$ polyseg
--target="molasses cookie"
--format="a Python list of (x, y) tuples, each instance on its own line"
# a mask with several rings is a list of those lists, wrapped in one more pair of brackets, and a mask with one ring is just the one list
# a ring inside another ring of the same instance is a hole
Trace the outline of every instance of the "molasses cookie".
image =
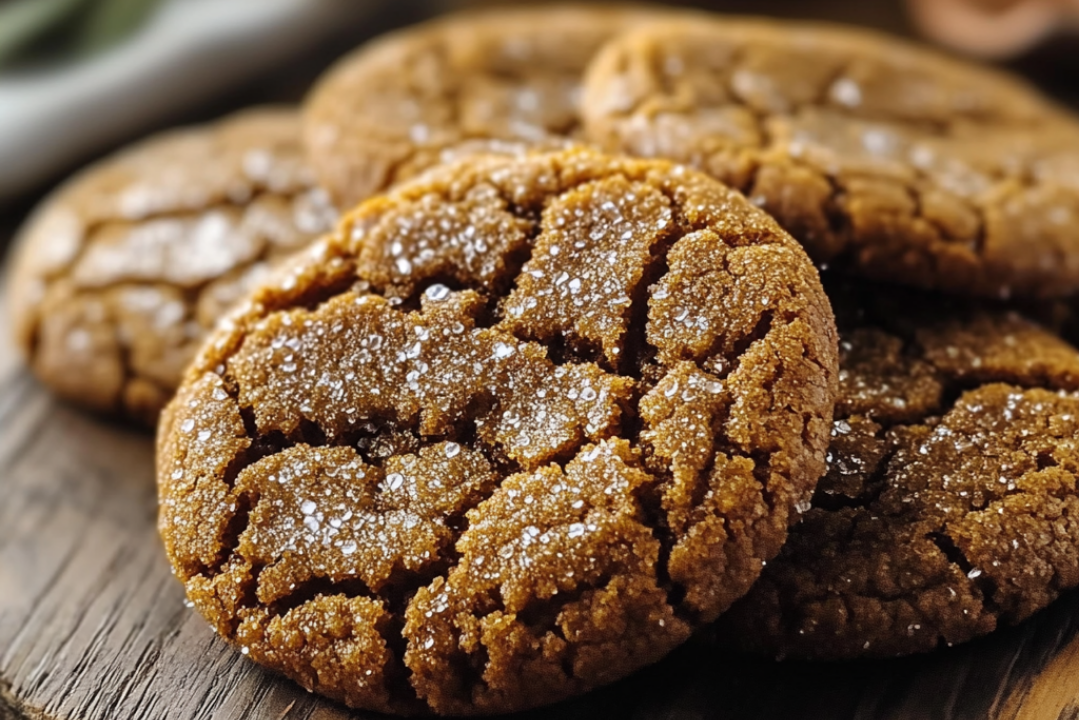
[(332, 234), (284, 266), (276, 281), (260, 286), (205, 343), (158, 429), (159, 528), (174, 568), (197, 610), (253, 659), (350, 706), (397, 713), (471, 714), (518, 710), (581, 693), (657, 660), (741, 596), (779, 549), (823, 470), (835, 387), (836, 329), (816, 272), (797, 243), (743, 197), (704, 175), (663, 162), (615, 159), (580, 151), (515, 158), (480, 158), (441, 168), (357, 208)]
[(256, 109), (204, 127), (177, 130), (151, 138), (87, 169), (43, 202), (20, 233), (8, 294), (16, 337), (37, 377), (59, 395), (99, 411), (125, 415), (153, 425), (208, 328), (250, 285), (266, 274), (268, 262), (304, 245), (332, 226), (336, 215), (302, 160), (297, 113), (286, 109)]
[(320, 82), (304, 105), (304, 142), (320, 181), (343, 206), (350, 206), (463, 150), (472, 151), (542, 145), (554, 150), (577, 132), (581, 76), (595, 51), (615, 34), (644, 20), (661, 17), (660, 13), (606, 7), (557, 6), (542, 8), (489, 10), (455, 15), (393, 33), (366, 45), (337, 64)]
[(706, 21), (667, 23), (629, 32), (606, 45), (588, 69), (582, 104), (586, 139), (611, 150), (690, 163), (743, 191), (803, 243), (813, 260), (848, 273), (956, 293), (998, 297), (1059, 297), (1075, 295), (1077, 284), (1077, 126), (1074, 119), (1015, 79), (867, 31), (817, 25), (731, 19)]
[(820, 659), (896, 656), (958, 643), (1020, 621), (1052, 602), (1064, 589), (1077, 586), (1078, 544), (1077, 477), (1077, 353), (1057, 337), (1015, 314), (947, 307), (943, 302), (901, 298), (889, 303), (859, 293), (831, 292), (841, 331), (840, 387), (826, 472), (802, 521), (751, 591), (717, 623), (722, 644), (773, 655)]

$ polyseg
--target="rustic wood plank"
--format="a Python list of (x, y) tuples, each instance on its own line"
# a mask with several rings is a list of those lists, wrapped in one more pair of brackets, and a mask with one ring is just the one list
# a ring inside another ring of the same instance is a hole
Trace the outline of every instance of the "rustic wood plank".
[[(23, 370), (7, 345), (0, 345), (0, 718), (66, 720), (121, 718), (342, 720), (372, 716), (350, 712), (254, 665), (215, 636), (202, 620), (184, 606), (182, 587), (173, 577), (156, 536), (151, 436), (94, 418), (54, 400)], [(964, 646), (920, 657), (881, 662), (814, 664), (724, 657), (702, 646), (687, 646), (662, 663), (620, 683), (556, 707), (522, 715), (537, 720), (548, 718), (751, 718), (884, 720), (922, 718), (946, 720), (1068, 718), (1077, 716), (1077, 596), (1074, 591), (1027, 623)]]
[(1021, 720), (1040, 720), (1044, 718), (1054, 718), (1061, 720), (1077, 717), (1079, 712), (1076, 695), (1063, 705), (1062, 687), (1072, 687), (1075, 692), (1080, 665), (1078, 658), (1078, 642), (1075, 636), (1069, 647), (1054, 657), (1041, 672), (1031, 677), (1031, 682), (1020, 684), (1008, 699), (1004, 708), (1003, 715)]

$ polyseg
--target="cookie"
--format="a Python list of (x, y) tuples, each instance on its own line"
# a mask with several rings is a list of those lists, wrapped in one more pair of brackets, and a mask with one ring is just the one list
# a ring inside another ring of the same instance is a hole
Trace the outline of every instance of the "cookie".
[(466, 714), (511, 711), (559, 700), (611, 681), (661, 657), (741, 596), (781, 545), (824, 468), (836, 375), (835, 327), (815, 270), (795, 241), (741, 196), (703, 175), (671, 164), (571, 152), (512, 159), (490, 157), (442, 167), (362, 206), (249, 299), (209, 338), (158, 429), (159, 526), (170, 560), (196, 609), (251, 658), (350, 706), (396, 713)]
[(941, 299), (887, 302), (856, 293), (832, 293), (841, 334), (840, 386), (826, 474), (820, 482), (809, 510), (749, 594), (720, 619), (717, 632), (722, 645), (778, 656), (818, 659), (897, 656), (956, 644), (1020, 621), (1052, 602), (1063, 590), (1077, 585), (1078, 546), (1077, 477), (1077, 350), (1017, 314), (949, 307)]
[(45, 200), (20, 232), (9, 284), (8, 301), (17, 340), (35, 374), (55, 393), (89, 408), (153, 424), (209, 327), (247, 288), (266, 274), (268, 265), (332, 227), (337, 216), (303, 161), (299, 138), (299, 118), (293, 110), (264, 108), (241, 113), (211, 125), (177, 130), (153, 137), (100, 162), (74, 178)]
[(1014, 79), (991, 70), (972, 66), (870, 31), (814, 25), (734, 19), (659, 24), (620, 36), (605, 46), (587, 71), (581, 107), (586, 138), (607, 149), (688, 162), (745, 192), (802, 242), (813, 260), (845, 273), (956, 293), (993, 297), (1073, 297), (1077, 287), (1077, 126), (1075, 119)]
[(322, 78), (307, 100), (304, 109), (304, 142), (320, 181), (342, 206), (350, 206), (445, 159), (447, 153), (460, 155), (459, 144), (473, 150), (543, 144), (553, 149), (577, 133), (580, 78), (594, 52), (614, 34), (639, 22), (660, 17), (659, 13), (610, 7), (555, 6), (543, 8), (501, 9), (459, 14), (389, 34), (344, 58)]

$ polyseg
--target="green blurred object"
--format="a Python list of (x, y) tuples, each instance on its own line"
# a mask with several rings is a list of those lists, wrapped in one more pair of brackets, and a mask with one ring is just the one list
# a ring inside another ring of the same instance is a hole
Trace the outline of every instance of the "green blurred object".
[(59, 57), (94, 52), (114, 44), (135, 30), (161, 1), (159, 0), (13, 0), (0, 5), (0, 68), (29, 55), (52, 57)]
[(15, 0), (0, 7), (0, 66), (4, 65), (16, 55), (78, 10), (87, 0)]
[(97, 0), (87, 11), (87, 17), (79, 28), (76, 44), (79, 52), (95, 52), (113, 44), (138, 28), (160, 2), (160, 0)]

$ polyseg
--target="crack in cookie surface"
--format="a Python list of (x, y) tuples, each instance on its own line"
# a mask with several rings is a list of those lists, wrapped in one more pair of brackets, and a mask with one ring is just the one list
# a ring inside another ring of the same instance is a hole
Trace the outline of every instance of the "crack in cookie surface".
[(36, 374), (55, 391), (77, 402), (105, 412), (122, 414), (153, 425), (206, 332), (227, 308), (267, 274), (267, 267), (329, 229), (336, 215), (300, 157), (298, 117), (292, 111), (263, 109), (234, 116), (213, 126), (182, 130), (153, 138), (88, 169), (46, 200), (22, 233), (9, 294), (18, 338)]
[[(585, 691), (660, 657), (741, 596), (777, 550), (821, 471), (835, 382), (835, 330), (815, 271), (794, 241), (742, 197), (698, 173), (657, 162), (617, 160), (584, 151), (514, 159), (478, 159), (441, 169), (363, 205), (238, 309), (197, 358), (159, 433), (160, 526), (171, 559), (199, 611), (258, 660), (350, 705), (397, 712), (475, 713), (522, 709)], [(312, 648), (328, 645), (352, 652), (333, 667), (316, 668)], [(341, 623), (332, 631), (314, 621), (323, 604)]]
[(830, 290), (841, 331), (840, 387), (827, 468), (802, 522), (756, 584), (717, 624), (720, 641), (760, 653), (827, 659), (903, 655), (965, 641), (1028, 617), (1077, 583), (1077, 358), (1075, 349), (1019, 315), (941, 298), (896, 295), (890, 300), (875, 296), (873, 290), (836, 284)]
[(864, 275), (927, 287), (992, 296), (1062, 296), (1075, 292), (1077, 212), (1075, 121), (1019, 82), (918, 49), (897, 40), (828, 26), (733, 19), (660, 24), (632, 30), (606, 44), (588, 68), (582, 105), (585, 138), (607, 149), (689, 163), (743, 190), (799, 239), (814, 260)]

